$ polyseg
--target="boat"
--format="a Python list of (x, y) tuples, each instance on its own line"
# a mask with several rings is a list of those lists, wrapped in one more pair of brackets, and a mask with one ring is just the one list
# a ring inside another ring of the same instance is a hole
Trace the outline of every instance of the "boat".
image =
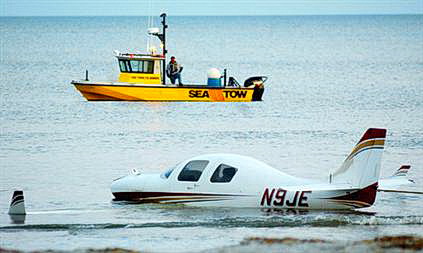
[(94, 82), (89, 80), (87, 70), (85, 79), (71, 82), (82, 95), (89, 101), (176, 101), (199, 102), (242, 102), (261, 101), (264, 90), (264, 84), (267, 80), (267, 76), (254, 76), (246, 79), (242, 85), (233, 77), (228, 77), (226, 68), (222, 76), (217, 68), (209, 70), (207, 84), (188, 84), (180, 85), (166, 83), (166, 56), (167, 52), (166, 45), (166, 30), (168, 27), (166, 20), (167, 15), (164, 13), (160, 15), (162, 27), (161, 32), (159, 28), (148, 28), (149, 35), (158, 37), (161, 43), (162, 50), (162, 54), (157, 54), (155, 49), (153, 50), (148, 49), (149, 53), (122, 53), (115, 50), (115, 56), (119, 65), (120, 73), (118, 80), (114, 82)]

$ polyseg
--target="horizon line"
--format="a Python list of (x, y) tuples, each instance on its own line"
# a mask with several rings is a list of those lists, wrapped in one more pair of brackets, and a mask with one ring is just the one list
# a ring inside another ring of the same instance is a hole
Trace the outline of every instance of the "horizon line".
[[(423, 15), (423, 13), (343, 13), (345, 14), (339, 13), (341, 14), (268, 14), (270, 15), (264, 14), (247, 15), (245, 14), (234, 14), (212, 15), (198, 15), (192, 14), (182, 15), (178, 14), (174, 15), (167, 15), (173, 17), (264, 17), (295, 16), (406, 16), (419, 15)], [(152, 17), (149, 15), (98, 15), (95, 14), (91, 15), (18, 15), (20, 16), (14, 15), (0, 15), (0, 18), (15, 17), (13, 18), (26, 17)]]

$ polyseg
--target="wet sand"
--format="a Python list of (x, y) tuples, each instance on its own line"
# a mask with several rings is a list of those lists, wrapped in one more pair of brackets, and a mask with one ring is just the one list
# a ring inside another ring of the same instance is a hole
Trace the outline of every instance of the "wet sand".
[[(289, 237), (281, 238), (251, 237), (244, 239), (239, 245), (202, 251), (194, 251), (203, 253), (220, 252), (277, 252), (364, 252), (423, 252), (423, 237), (405, 236), (386, 236), (384, 237), (378, 237), (371, 240), (351, 241), (336, 241), (316, 239), (298, 239)], [(107, 248), (103, 249), (83, 249), (71, 251), (58, 251), (54, 250), (32, 251), (31, 253), (115, 253), (137, 253), (142, 251), (131, 250), (119, 248)], [(24, 251), (0, 248), (0, 253), (24, 253)]]

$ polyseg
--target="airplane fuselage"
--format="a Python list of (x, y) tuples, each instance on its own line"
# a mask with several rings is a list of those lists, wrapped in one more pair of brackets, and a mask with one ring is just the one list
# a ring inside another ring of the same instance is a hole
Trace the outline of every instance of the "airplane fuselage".
[[(134, 173), (125, 177), (115, 180), (112, 185), (112, 192), (116, 201), (131, 201), (139, 203), (183, 204), (193, 206), (260, 208), (297, 209), (353, 209), (371, 206), (374, 202), (377, 188), (377, 183), (363, 189), (352, 188), (349, 184), (333, 184), (326, 182), (316, 182), (291, 176), (273, 168), (266, 164), (251, 158), (235, 155), (221, 155), (217, 154), (196, 157), (181, 163), (174, 168), (162, 174), (152, 174)], [(181, 178), (184, 169), (191, 161), (209, 161), (198, 178)], [(220, 164), (228, 164), (236, 168), (236, 174), (227, 182), (214, 182), (213, 178)], [(257, 171), (261, 176), (257, 178)]]

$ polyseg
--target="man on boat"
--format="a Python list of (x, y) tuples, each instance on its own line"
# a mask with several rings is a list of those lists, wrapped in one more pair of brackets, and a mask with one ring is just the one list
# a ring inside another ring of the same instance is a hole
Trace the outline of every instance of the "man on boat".
[(181, 86), (183, 85), (181, 79), (181, 73), (183, 69), (183, 67), (179, 64), (176, 62), (176, 58), (173, 56), (172, 55), (171, 60), (167, 66), (166, 73), (167, 75), (170, 79), (172, 84), (176, 84), (175, 83), (177, 79), (180, 87)]

